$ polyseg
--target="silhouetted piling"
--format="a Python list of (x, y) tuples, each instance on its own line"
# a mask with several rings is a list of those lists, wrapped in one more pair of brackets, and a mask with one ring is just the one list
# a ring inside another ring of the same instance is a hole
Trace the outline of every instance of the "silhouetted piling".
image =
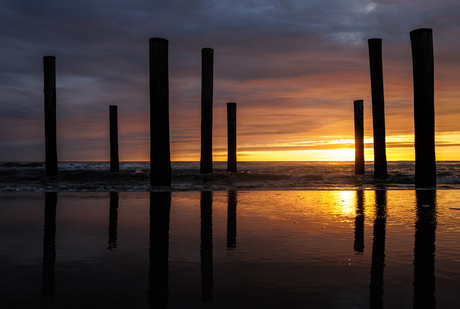
[(171, 182), (170, 140), (169, 133), (169, 88), (168, 65), (168, 40), (160, 38), (150, 38), (149, 43), (150, 73), (150, 182), (151, 186), (159, 185), (170, 186)]
[(363, 100), (354, 100), (354, 117), (355, 139), (355, 174), (364, 174), (365, 167), (364, 154), (364, 133), (363, 110)]
[(118, 143), (118, 139), (117, 110), (117, 106), (113, 105), (109, 106), (110, 129), (110, 171), (113, 172), (119, 172), (119, 164)]
[(43, 255), (42, 294), (46, 300), (50, 300), (54, 299), (55, 289), (55, 271), (56, 249), (55, 241), (56, 237), (56, 219), (57, 201), (58, 197), (56, 192), (45, 192), (45, 210), (44, 227), (43, 250)]
[(384, 97), (383, 73), (382, 56), (382, 39), (376, 38), (368, 39), (369, 54), (371, 85), (373, 124), (374, 146), (374, 176), (379, 177), (387, 176), (387, 163), (386, 154), (385, 131)]
[(210, 48), (202, 48), (202, 81), (201, 104), (201, 148), (200, 171), (202, 173), (212, 173), (212, 169), (213, 165), (212, 160), (212, 136), (213, 114), (213, 57), (214, 51)]
[(237, 137), (236, 135), (237, 131), (236, 118), (236, 103), (231, 102), (227, 104), (227, 125), (228, 153), (227, 168), (228, 172), (232, 172), (237, 173), (237, 166), (236, 147), (237, 143), (236, 142)]
[(58, 174), (57, 153), (57, 144), (56, 121), (56, 87), (55, 64), (55, 56), (43, 56), (44, 72), (44, 102), (45, 124), (45, 167), (47, 176), (55, 176)]
[(414, 98), (414, 113), (415, 135), (415, 187), (430, 187), (436, 185), (435, 139), (435, 123), (434, 100), (434, 71), (433, 52), (432, 29), (418, 29), (410, 32), (412, 50), (413, 72)]

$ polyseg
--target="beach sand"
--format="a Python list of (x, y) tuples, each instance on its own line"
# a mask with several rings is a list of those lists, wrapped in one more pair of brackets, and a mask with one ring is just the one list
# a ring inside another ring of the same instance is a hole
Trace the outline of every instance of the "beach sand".
[(203, 308), (367, 308), (371, 306), (393, 308), (455, 308), (460, 300), (460, 212), (460, 190), (384, 190), (348, 191), (310, 190), (306, 191), (257, 191), (116, 192), (0, 193), (0, 238), (1, 254), (0, 297), (4, 308), (35, 308), (40, 307), (79, 308), (97, 305), (112, 308)]

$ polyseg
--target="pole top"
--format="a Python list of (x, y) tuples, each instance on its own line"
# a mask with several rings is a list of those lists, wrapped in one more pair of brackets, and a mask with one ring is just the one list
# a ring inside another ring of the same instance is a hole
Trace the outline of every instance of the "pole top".
[(49, 55), (47, 56), (42, 57), (45, 59), (54, 59), (57, 57)]
[(228, 102), (227, 105), (237, 105), (237, 103), (233, 102)]
[(369, 41), (367, 42), (376, 41), (382, 41), (382, 39), (380, 38), (371, 38), (367, 40)]
[(109, 105), (109, 107), (113, 107), (111, 108), (116, 107), (117, 107), (117, 105)]
[(162, 42), (167, 44), (169, 43), (167, 39), (161, 38), (150, 38), (149, 41), (149, 43), (158, 42)]
[(432, 29), (430, 28), (418, 28), (420, 29), (416, 29), (410, 32), (410, 35), (417, 34), (428, 33), (432, 33)]
[(206, 48), (202, 48), (202, 52), (209, 51), (213, 52), (213, 49), (208, 47), (204, 47)]

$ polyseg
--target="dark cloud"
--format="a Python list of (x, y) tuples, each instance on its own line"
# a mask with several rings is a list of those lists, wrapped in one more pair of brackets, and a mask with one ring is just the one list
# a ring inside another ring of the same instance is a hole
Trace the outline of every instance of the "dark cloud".
[[(100, 146), (107, 133), (107, 105), (119, 105), (120, 137), (127, 147), (122, 153), (134, 153), (137, 146), (148, 157), (148, 118), (149, 108), (148, 69), (148, 38), (160, 36), (169, 40), (171, 141), (180, 153), (199, 150), (201, 63), (201, 47), (212, 47), (215, 51), (215, 138), (217, 147), (225, 144), (225, 102), (238, 102), (240, 142), (257, 146), (284, 139), (300, 141), (304, 133), (313, 141), (315, 136), (352, 135), (351, 104), (354, 99), (365, 99), (366, 133), (371, 135), (370, 92), (367, 52), (367, 38), (378, 37), (383, 39), (384, 71), (388, 135), (413, 133), (411, 66), (409, 31), (421, 27), (433, 28), (435, 49), (438, 122), (443, 132), (460, 131), (459, 123), (453, 120), (460, 112), (456, 107), (459, 61), (460, 3), (445, 0), (435, 1), (350, 0), (344, 1), (223, 0), (215, 1), (194, 0), (152, 1), (143, 0), (123, 1), (93, 0), (71, 1), (45, 0), (41, 1), (5, 0), (0, 5), (0, 122), (9, 124), (1, 126), (0, 146), (9, 148), (0, 152), (0, 160), (12, 153), (25, 160), (42, 156), (42, 133), (26, 133), (44, 130), (39, 124), (43, 119), (43, 73), (42, 56), (56, 55), (57, 71), (58, 111), (61, 146), (82, 145), (81, 150), (63, 151), (64, 156), (81, 159), (106, 159)], [(9, 141), (18, 138), (17, 145)]]

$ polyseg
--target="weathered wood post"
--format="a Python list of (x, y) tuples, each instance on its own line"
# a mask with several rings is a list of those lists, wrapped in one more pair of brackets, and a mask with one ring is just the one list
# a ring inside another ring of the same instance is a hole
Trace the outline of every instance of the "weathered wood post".
[(117, 110), (117, 106), (115, 105), (111, 105), (109, 106), (110, 138), (110, 171), (113, 172), (119, 172), (119, 164), (118, 143), (118, 139)]
[(47, 176), (55, 176), (58, 174), (57, 153), (57, 144), (56, 121), (56, 87), (55, 64), (55, 56), (43, 56), (44, 72), (44, 102), (45, 124), (45, 167)]
[(387, 163), (386, 154), (385, 131), (384, 97), (382, 54), (382, 39), (378, 38), (368, 39), (371, 84), (372, 105), (373, 123), (374, 147), (374, 176), (379, 177), (383, 177), (387, 176)]
[(212, 136), (213, 114), (213, 58), (214, 50), (210, 48), (202, 48), (202, 80), (201, 103), (201, 148), (200, 171), (202, 173), (212, 173), (212, 169), (213, 165), (212, 160)]
[(150, 38), (149, 43), (150, 73), (150, 185), (154, 186), (158, 185), (171, 186), (171, 181), (170, 140), (169, 133), (169, 88), (168, 65), (168, 40), (161, 38)]
[(236, 141), (237, 137), (236, 134), (237, 130), (236, 119), (236, 110), (237, 104), (230, 101), (227, 105), (227, 131), (228, 153), (227, 168), (228, 172), (237, 173), (237, 164), (236, 147), (237, 143)]
[(410, 32), (412, 52), (413, 72), (414, 100), (415, 147), (415, 187), (430, 187), (436, 185), (435, 139), (435, 123), (434, 100), (434, 67), (433, 52), (432, 29), (421, 28)]
[(354, 117), (355, 139), (355, 174), (364, 174), (365, 169), (364, 152), (364, 134), (363, 111), (363, 100), (354, 100)]

